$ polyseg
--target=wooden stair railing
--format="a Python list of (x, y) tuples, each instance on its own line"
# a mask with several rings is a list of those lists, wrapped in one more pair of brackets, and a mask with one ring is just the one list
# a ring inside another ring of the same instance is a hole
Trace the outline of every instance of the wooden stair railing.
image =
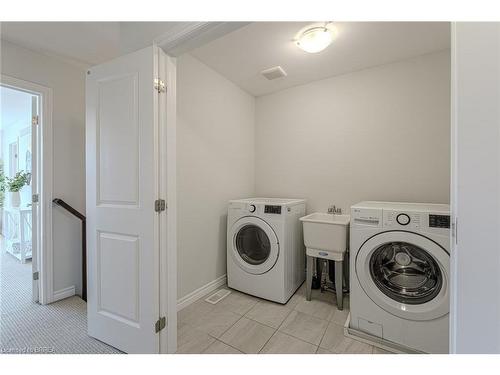
[(82, 290), (81, 297), (85, 302), (87, 299), (87, 286), (86, 263), (86, 217), (78, 211), (61, 199), (60, 198), (53, 199), (53, 203), (63, 208), (70, 213), (76, 217), (81, 220), (82, 224)]

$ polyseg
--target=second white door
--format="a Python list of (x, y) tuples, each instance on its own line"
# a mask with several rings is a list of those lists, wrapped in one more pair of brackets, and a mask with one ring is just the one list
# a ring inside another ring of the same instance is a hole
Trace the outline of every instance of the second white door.
[(158, 197), (159, 186), (158, 175), (158, 124), (156, 92), (153, 83), (157, 70), (155, 47), (149, 47), (90, 69), (87, 74), (86, 111), (86, 143), (88, 243), (88, 334), (127, 353), (159, 353), (159, 335), (155, 330), (160, 314), (159, 293), (159, 215), (155, 210), (155, 201)]

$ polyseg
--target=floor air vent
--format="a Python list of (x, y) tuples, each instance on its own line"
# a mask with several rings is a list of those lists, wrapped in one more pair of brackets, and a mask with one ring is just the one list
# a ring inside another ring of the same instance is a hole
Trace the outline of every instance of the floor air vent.
[(215, 304), (217, 303), (226, 297), (232, 292), (226, 289), (221, 289), (204, 300), (207, 302), (212, 303), (210, 304)]

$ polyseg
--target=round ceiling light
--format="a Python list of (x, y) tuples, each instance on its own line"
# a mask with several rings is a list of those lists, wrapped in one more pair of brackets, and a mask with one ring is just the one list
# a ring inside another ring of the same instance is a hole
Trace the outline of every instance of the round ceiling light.
[(317, 53), (327, 48), (332, 42), (336, 34), (334, 28), (328, 23), (326, 23), (322, 26), (311, 26), (300, 32), (295, 40), (296, 45), (300, 48), (306, 52), (311, 53)]

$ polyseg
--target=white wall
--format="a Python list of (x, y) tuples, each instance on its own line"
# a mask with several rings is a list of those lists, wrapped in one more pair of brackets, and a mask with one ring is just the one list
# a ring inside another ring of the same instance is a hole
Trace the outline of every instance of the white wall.
[[(85, 103), (85, 71), (51, 57), (2, 41), (1, 46), (1, 73), (52, 88), (53, 92), (53, 135), (54, 159), (53, 193), (54, 197), (61, 198), (81, 212), (85, 212), (85, 195), (84, 191), (85, 181), (84, 149)], [(81, 234), (79, 221), (59, 208), (53, 208), (54, 281), (54, 291), (75, 285), (79, 291), (81, 280)]]
[(457, 241), (452, 253), (452, 270), (451, 339), (451, 350), (455, 353), (500, 353), (500, 239), (499, 235), (500, 221), (500, 115), (499, 111), (500, 95), (500, 23), (457, 23), (453, 33), (454, 66), (453, 73), (454, 78), (452, 95), (454, 99), (453, 148), (452, 211), (457, 223)]
[(178, 258), (178, 299), (183, 297), (226, 273), (226, 230), (227, 204), (230, 199), (252, 196), (254, 192), (254, 125), (255, 99), (190, 55), (184, 55), (177, 59), (177, 130)]
[(363, 200), (402, 201), (441, 203), (449, 203), (450, 153), (450, 63), (449, 50), (315, 82), (256, 98), (256, 196), (299, 197), (308, 199), (308, 211), (325, 211), (330, 204), (335, 204), (346, 212), (353, 203)]

